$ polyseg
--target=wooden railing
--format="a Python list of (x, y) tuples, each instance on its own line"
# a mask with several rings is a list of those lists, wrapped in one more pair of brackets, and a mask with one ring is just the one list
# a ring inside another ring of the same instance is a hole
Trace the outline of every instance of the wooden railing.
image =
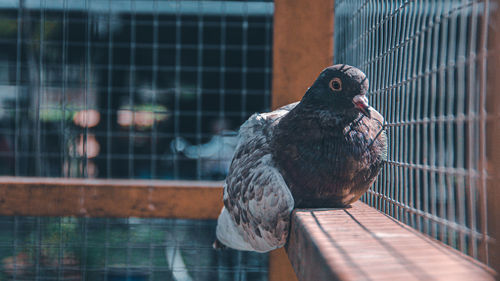
[(222, 207), (222, 182), (132, 180), (102, 180), (80, 179), (34, 178), (0, 177), (0, 215), (43, 216), (75, 216), (98, 217), (123, 217), (205, 219), (216, 219)]
[(459, 280), (494, 280), (494, 270), (468, 256), (431, 238), (361, 202), (355, 202), (350, 209), (314, 209), (296, 210), (293, 215), (291, 234), (287, 248), (287, 253), (299, 280)]
[[(222, 197), (223, 191), (222, 182), (194, 181), (123, 180), (66, 179), (48, 178), (0, 177), (0, 216), (34, 216), (119, 217), (195, 219), (217, 219), (223, 204)], [(270, 280), (294, 280), (295, 276), (287, 257), (283, 248), (270, 253), (269, 270)]]
[[(329, 280), (345, 280), (411, 278), (416, 279), (426, 277), (434, 279), (469, 278), (476, 280), (492, 280), (494, 272), (489, 268), (459, 252), (423, 235), (358, 201), (351, 209), (340, 209), (296, 210), (292, 217), (291, 235), (285, 251), (280, 249), (270, 253), (269, 280)], [(15, 216), (139, 217), (150, 218), (216, 219), (222, 206), (222, 182), (164, 181), (124, 180), (102, 180), (0, 177), (0, 215)]]

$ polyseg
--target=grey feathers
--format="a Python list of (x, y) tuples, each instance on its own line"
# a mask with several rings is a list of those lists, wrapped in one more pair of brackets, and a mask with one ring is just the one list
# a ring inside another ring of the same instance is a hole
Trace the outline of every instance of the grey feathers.
[(283, 115), (284, 113), (262, 114), (255, 114), (240, 128), (240, 139), (229, 171), (224, 190), (224, 208), (218, 220), (217, 233), (218, 240), (229, 247), (241, 250), (252, 250), (260, 252), (266, 252), (281, 246), (286, 242), (290, 215), (294, 205), (292, 196), (286, 185), (273, 160), (270, 148), (270, 134), (274, 121)]
[(368, 81), (363, 73), (355, 67), (344, 65), (335, 65), (324, 70), (299, 103), (290, 104), (272, 112), (263, 114), (254, 114), (240, 129), (239, 140), (224, 187), (224, 207), (218, 220), (217, 237), (220, 243), (235, 249), (265, 252), (283, 246), (287, 239), (291, 212), (294, 207), (341, 207), (346, 206), (357, 200), (373, 183), (381, 168), (387, 149), (387, 141), (383, 126), (384, 122), (383, 117), (374, 109), (369, 107), (365, 95), (368, 88)]

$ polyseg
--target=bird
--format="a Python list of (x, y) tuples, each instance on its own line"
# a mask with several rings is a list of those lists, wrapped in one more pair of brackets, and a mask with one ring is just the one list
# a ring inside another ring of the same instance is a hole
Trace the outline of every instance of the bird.
[(294, 208), (312, 208), (347, 207), (361, 197), (375, 181), (382, 167), (387, 154), (387, 138), (383, 116), (368, 104), (367, 94), (369, 83), (366, 75), (358, 68), (344, 64), (335, 64), (324, 69), (299, 102), (292, 103), (267, 113), (255, 113), (240, 127), (236, 149), (224, 184), (223, 201), (224, 205), (218, 218), (216, 229), (216, 239), (213, 245), (214, 249), (229, 248), (245, 251), (266, 252), (284, 246), (288, 237), (292, 212)]

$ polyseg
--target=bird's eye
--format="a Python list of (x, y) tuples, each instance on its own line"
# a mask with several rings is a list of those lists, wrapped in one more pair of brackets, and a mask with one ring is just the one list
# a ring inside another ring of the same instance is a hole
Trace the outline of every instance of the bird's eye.
[(333, 78), (330, 82), (329, 87), (330, 85), (330, 88), (334, 91), (341, 91), (342, 89), (342, 83), (341, 79), (337, 78)]

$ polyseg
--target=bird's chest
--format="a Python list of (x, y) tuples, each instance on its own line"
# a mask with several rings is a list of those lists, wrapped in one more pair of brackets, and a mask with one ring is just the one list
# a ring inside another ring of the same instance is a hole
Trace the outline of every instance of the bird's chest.
[(308, 200), (317, 206), (321, 205), (317, 198), (323, 198), (330, 203), (338, 198), (341, 206), (345, 194), (349, 194), (352, 190), (357, 188), (356, 185), (360, 178), (363, 178), (371, 166), (369, 141), (363, 132), (355, 129), (345, 128), (341, 130), (324, 132), (320, 130), (304, 132), (308, 137), (306, 142), (296, 142), (292, 139), (285, 145), (283, 150), (279, 151), (280, 164), (284, 171), (285, 178), (295, 198), (301, 198), (304, 202)]
[(311, 138), (308, 142), (304, 143), (296, 144), (296, 154), (294, 159), (290, 159), (290, 163), (295, 166), (302, 176), (316, 176), (321, 178), (321, 180), (328, 180), (328, 178), (333, 178), (337, 179), (344, 178), (348, 179), (354, 176), (355, 172), (360, 169), (360, 164), (364, 162), (369, 152), (366, 138), (361, 134), (352, 130), (349, 134), (331, 135), (325, 134), (317, 138)]

